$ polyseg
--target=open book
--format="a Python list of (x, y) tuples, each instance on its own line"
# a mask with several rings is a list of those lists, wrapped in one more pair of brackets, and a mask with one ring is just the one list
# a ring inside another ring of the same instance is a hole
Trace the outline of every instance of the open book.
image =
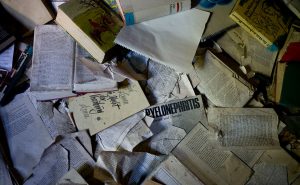
[(46, 100), (66, 97), (74, 95), (73, 91), (78, 92), (90, 92), (109, 91), (117, 89), (117, 82), (109, 78), (104, 72), (105, 66), (98, 63), (93, 62), (89, 54), (78, 45), (76, 43), (63, 29), (55, 25), (45, 25), (43, 26), (37, 26), (35, 30), (34, 41), (34, 48), (31, 79), (31, 86), (30, 90), (35, 97), (39, 100)]

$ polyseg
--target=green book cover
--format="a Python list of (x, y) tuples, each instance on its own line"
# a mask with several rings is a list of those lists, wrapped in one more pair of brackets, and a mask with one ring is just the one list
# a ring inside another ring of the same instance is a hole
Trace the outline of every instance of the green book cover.
[(102, 0), (71, 0), (64, 4), (59, 7), (74, 23), (100, 47), (102, 51), (106, 52), (114, 46), (114, 40), (116, 36), (122, 27), (123, 23), (117, 15), (104, 4)]

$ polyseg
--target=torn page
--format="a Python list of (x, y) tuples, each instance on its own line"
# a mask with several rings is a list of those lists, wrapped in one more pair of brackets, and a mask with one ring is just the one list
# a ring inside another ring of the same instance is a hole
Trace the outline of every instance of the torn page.
[(97, 160), (97, 166), (109, 172), (115, 181), (121, 184), (141, 184), (145, 179), (161, 162), (165, 158), (162, 156), (157, 156), (146, 153), (118, 152), (102, 152)]
[(88, 184), (76, 170), (72, 168), (69, 172), (62, 177), (56, 185), (64, 185), (68, 184), (77, 185), (88, 185)]
[(120, 145), (119, 150), (128, 151), (132, 152), (134, 147), (143, 141), (153, 136), (153, 134), (150, 129), (144, 121), (140, 121), (129, 131), (123, 141)]
[(25, 181), (24, 185), (40, 184), (45, 185), (52, 185), (56, 184), (63, 175), (68, 172), (69, 166), (68, 151), (61, 146), (57, 144), (54, 144), (47, 149), (43, 155), (42, 159), (39, 163), (35, 168), (33, 172), (33, 175)]
[(173, 185), (204, 185), (197, 177), (174, 156), (170, 154), (167, 159), (160, 164), (160, 165), (153, 174), (153, 175), (152, 179), (162, 184)]
[[(0, 108), (0, 112), (8, 142), (10, 153), (14, 166), (21, 175), (24, 178), (28, 177), (31, 173), (33, 169), (38, 163), (44, 151), (53, 141), (47, 129), (44, 125), (38, 113), (31, 102), (28, 96), (24, 93), (16, 96), (9, 104), (5, 106)], [(25, 151), (24, 148), (28, 148)]]
[(257, 162), (264, 152), (264, 150), (255, 150), (239, 149), (235, 149), (230, 151), (233, 153), (240, 159), (250, 167), (252, 168), (256, 162)]
[(204, 58), (200, 58), (195, 64), (194, 67), (200, 82), (197, 87), (200, 92), (206, 95), (211, 102), (217, 106), (226, 107), (243, 107), (249, 100), (252, 96), (253, 92), (246, 86), (241, 82), (235, 78), (234, 79), (235, 74), (231, 71), (211, 52), (207, 51)]
[(101, 64), (100, 64), (93, 59), (87, 51), (82, 48), (79, 44), (76, 44), (76, 50), (74, 76), (74, 81), (73, 90), (79, 92), (93, 92), (110, 91), (117, 90), (117, 82), (114, 80), (107, 74), (103, 71), (106, 69), (105, 65)]
[(99, 154), (100, 151), (116, 151), (130, 130), (137, 124), (142, 121), (142, 120), (145, 116), (143, 112), (139, 112), (123, 120), (108, 128), (103, 130), (96, 134), (97, 148), (95, 152)]
[(105, 92), (106, 93), (87, 94), (82, 96), (69, 99), (69, 107), (71, 112), (73, 113), (76, 124), (79, 130), (88, 129), (91, 135), (93, 135), (104, 129), (109, 127), (122, 120), (143, 109), (149, 106), (148, 100), (146, 98), (142, 90), (137, 81), (130, 81), (129, 85), (125, 87), (120, 87), (119, 91)]
[(204, 184), (233, 185), (242, 185), (246, 183), (251, 174), (251, 169), (233, 154), (231, 152), (227, 151), (214, 150), (208, 141), (208, 137), (209, 133), (207, 129), (203, 126), (201, 124), (197, 124), (195, 128), (186, 136), (172, 152), (174, 156), (201, 180)]
[(62, 113), (57, 110), (52, 102), (37, 102), (37, 110), (42, 120), (49, 132), (49, 133), (54, 140), (57, 136), (62, 135), (73, 132), (77, 131), (76, 130), (75, 126), (73, 125), (69, 117), (66, 113)]
[(3, 185), (13, 185), (8, 169), (6, 164), (0, 151), (0, 184)]
[(39, 100), (56, 99), (73, 95), (72, 91), (74, 59), (75, 41), (60, 27), (56, 25), (45, 25), (41, 26), (37, 26), (35, 29), (34, 42), (31, 77), (30, 86), (30, 90), (37, 98)]
[(179, 74), (179, 77), (172, 92), (171, 91), (170, 96), (167, 101), (169, 101), (175, 99), (181, 99), (193, 96), (196, 96), (190, 81), (189, 80), (188, 76), (185, 74)]
[(188, 72), (193, 70), (192, 62), (206, 23), (209, 17), (209, 12), (202, 11), (197, 9), (192, 9), (187, 11), (153, 20), (148, 21), (138, 24), (122, 28), (115, 41), (118, 44), (145, 56), (153, 60), (173, 68), (179, 72)]
[(284, 150), (282, 149), (278, 150), (266, 150), (257, 163), (266, 163), (283, 165), (287, 167), (288, 173), (288, 180), (289, 184), (293, 182), (300, 174), (300, 167), (299, 162), (294, 159), (291, 155)]
[(10, 71), (12, 70), (13, 62), (14, 50), (14, 46), (15, 48), (14, 43), (13, 45), (9, 47), (9, 48), (4, 51), (0, 53), (0, 62), (1, 60), (0, 67), (2, 69), (6, 69), (4, 70)]
[(274, 184), (283, 185), (288, 185), (287, 172), (287, 170), (286, 166), (276, 164), (260, 163), (258, 164), (257, 164), (253, 167), (254, 173), (254, 174), (249, 181), (248, 183), (247, 181), (247, 185), (256, 185), (269, 184), (276, 185)]
[(145, 88), (146, 95), (148, 98), (151, 104), (162, 103), (166, 101), (169, 97), (175, 86), (178, 80), (179, 76), (174, 69), (171, 68), (164, 65), (151, 60), (150, 60), (148, 64), (148, 73), (147, 78), (148, 76), (147, 84)]
[(258, 150), (275, 149), (279, 149), (280, 147), (277, 131), (277, 127), (279, 122), (276, 112), (272, 109), (262, 108), (212, 108), (208, 110), (208, 120), (209, 126), (212, 130), (213, 134), (212, 133), (211, 141), (218, 147), (225, 149), (251, 149)]
[(243, 66), (249, 66), (252, 71), (258, 72), (270, 77), (272, 72), (273, 68), (277, 55), (278, 51), (272, 51), (262, 45), (252, 36), (248, 33), (241, 27), (237, 27), (227, 32), (224, 36), (217, 40), (217, 43), (236, 61)]

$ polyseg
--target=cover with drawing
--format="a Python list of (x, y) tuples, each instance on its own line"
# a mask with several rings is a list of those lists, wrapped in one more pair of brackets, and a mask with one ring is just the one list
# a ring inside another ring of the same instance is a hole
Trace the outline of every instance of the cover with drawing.
[(230, 19), (231, 18), (247, 31), (260, 41), (264, 45), (267, 47), (271, 46), (273, 44), (277, 46), (281, 46), (286, 38), (288, 31), (292, 21), (292, 17), (289, 11), (285, 7), (281, 5), (279, 1), (269, 0), (238, 0), (233, 10), (230, 15)]
[[(120, 30), (123, 24), (119, 17), (105, 4), (101, 1), (97, 0), (70, 0), (70, 1), (60, 6), (58, 11), (57, 22), (65, 29), (87, 50), (100, 62), (102, 62), (101, 57), (97, 56), (97, 52), (99, 52), (99, 49), (105, 53), (114, 46), (114, 40), (117, 34)], [(71, 20), (66, 20), (65, 17), (66, 16)]]

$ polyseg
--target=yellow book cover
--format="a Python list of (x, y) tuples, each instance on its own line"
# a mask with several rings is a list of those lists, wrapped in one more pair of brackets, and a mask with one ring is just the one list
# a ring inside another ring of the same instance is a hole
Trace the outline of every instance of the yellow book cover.
[(238, 0), (229, 17), (236, 22), (247, 31), (256, 38), (264, 45), (267, 47), (274, 45), (278, 47), (282, 46), (287, 35), (293, 18), (291, 14), (279, 1), (275, 0)]
[(70, 1), (59, 6), (58, 14), (56, 20), (56, 22), (64, 28), (70, 35), (74, 37), (76, 41), (80, 43), (94, 58), (100, 62), (103, 60), (105, 53), (109, 50), (115, 45), (113, 41), (123, 25), (122, 20), (101, 0), (70, 0)]

